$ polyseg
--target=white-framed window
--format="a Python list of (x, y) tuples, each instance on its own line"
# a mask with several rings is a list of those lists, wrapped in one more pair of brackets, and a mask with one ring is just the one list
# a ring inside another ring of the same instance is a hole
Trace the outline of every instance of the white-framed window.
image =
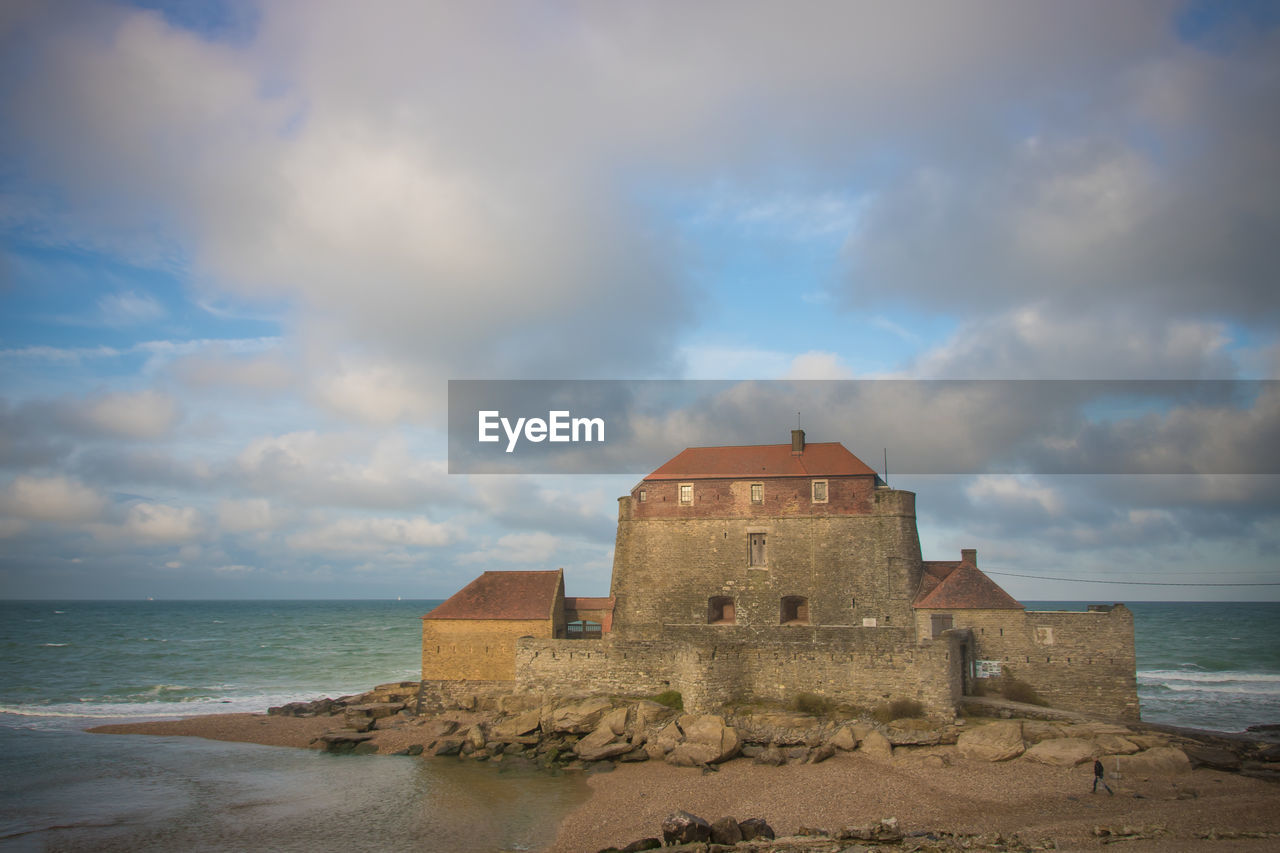
[(693, 484), (689, 483), (683, 483), (678, 486), (679, 503), (682, 505), (691, 505), (693, 502)]
[(811, 485), (812, 487), (812, 502), (817, 503), (826, 503), (828, 500), (828, 481), (824, 480), (814, 480)]
[(647, 502), (647, 491), (644, 489), (640, 489), (638, 492), (638, 498), (639, 502)]
[(751, 503), (763, 503), (763, 484), (759, 483), (753, 483), (750, 487)]

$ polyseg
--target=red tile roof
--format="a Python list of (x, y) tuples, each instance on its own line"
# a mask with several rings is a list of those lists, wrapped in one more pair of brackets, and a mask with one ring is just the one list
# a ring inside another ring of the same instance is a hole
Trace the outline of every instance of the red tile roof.
[(952, 564), (940, 561), (932, 561), (925, 564), (925, 570), (920, 593), (915, 597), (914, 608), (922, 609), (1024, 609), (1022, 605), (1013, 598), (973, 564), (962, 560), (958, 563)]
[(679, 480), (725, 478), (808, 477), (875, 475), (874, 471), (838, 442), (808, 443), (801, 454), (792, 454), (791, 444), (688, 448), (648, 475), (645, 480)]
[(553, 571), (487, 571), (422, 618), (427, 619), (493, 619), (532, 620), (552, 618), (557, 594), (563, 594), (563, 570), (558, 569)]
[(920, 586), (915, 599), (920, 601), (937, 587), (939, 583), (959, 565), (959, 561), (923, 561), (923, 572)]

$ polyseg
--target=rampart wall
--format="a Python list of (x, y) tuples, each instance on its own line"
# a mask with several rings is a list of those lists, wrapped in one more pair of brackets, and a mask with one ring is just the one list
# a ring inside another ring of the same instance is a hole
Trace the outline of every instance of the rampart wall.
[(710, 710), (720, 705), (754, 698), (789, 703), (801, 692), (813, 693), (843, 704), (869, 708), (895, 698), (917, 699), (931, 714), (950, 715), (961, 693), (959, 639), (952, 636), (922, 644), (911, 643), (906, 629), (870, 630), (829, 637), (817, 645), (801, 635), (794, 642), (735, 642), (694, 631), (676, 631), (661, 641), (629, 640), (611, 637), (595, 642), (524, 639), (517, 644), (516, 678), (524, 691), (553, 694), (571, 689), (620, 695), (649, 695), (668, 689), (679, 690), (689, 710)]
[(972, 629), (975, 659), (1000, 661), (1003, 674), (1029, 684), (1051, 706), (1135, 721), (1139, 715), (1136, 679), (1136, 659), (1132, 611), (1120, 604), (1107, 611), (1051, 611), (983, 610), (920, 611), (918, 618), (922, 637), (929, 637), (928, 620), (932, 612), (950, 612), (956, 627)]

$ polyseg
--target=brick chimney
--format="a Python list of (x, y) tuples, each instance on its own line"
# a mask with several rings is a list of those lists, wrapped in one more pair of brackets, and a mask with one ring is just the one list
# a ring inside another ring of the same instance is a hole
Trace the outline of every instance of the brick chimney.
[(976, 567), (976, 549), (961, 549), (961, 562), (972, 566)]
[(791, 431), (791, 449), (792, 455), (802, 455), (805, 445), (805, 432), (801, 429), (795, 429)]

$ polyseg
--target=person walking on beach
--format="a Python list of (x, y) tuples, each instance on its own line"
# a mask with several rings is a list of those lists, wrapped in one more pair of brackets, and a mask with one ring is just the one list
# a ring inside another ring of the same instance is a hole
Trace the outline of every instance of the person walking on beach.
[(1095, 760), (1094, 767), (1094, 781), (1091, 793), (1095, 793), (1099, 782), (1105, 788), (1108, 794), (1113, 796), (1114, 793), (1104, 780), (1104, 766), (1100, 760)]

